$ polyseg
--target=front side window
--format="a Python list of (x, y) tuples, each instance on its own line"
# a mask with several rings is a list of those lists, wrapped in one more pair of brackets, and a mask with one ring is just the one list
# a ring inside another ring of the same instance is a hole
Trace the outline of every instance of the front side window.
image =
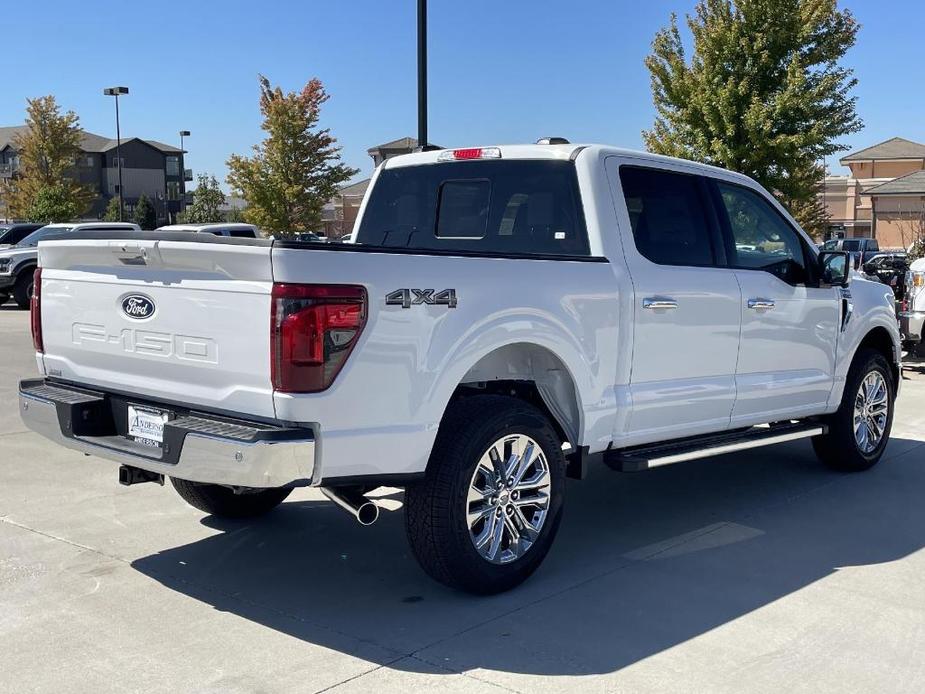
[(357, 232), (357, 243), (376, 246), (512, 254), (545, 254), (588, 256), (589, 247), (573, 162), (548, 160), (484, 160), (438, 163), (385, 169), (378, 175)]
[(809, 278), (804, 250), (798, 234), (795, 230), (766, 199), (753, 190), (740, 186), (717, 181), (717, 185), (725, 212), (727, 216), (734, 246), (731, 250), (730, 265), (737, 268), (769, 272), (788, 284), (794, 285), (808, 282)]
[(657, 169), (623, 166), (620, 170), (620, 179), (636, 246), (639, 253), (654, 263), (665, 265), (710, 266), (714, 264), (714, 253), (701, 180), (695, 176)]

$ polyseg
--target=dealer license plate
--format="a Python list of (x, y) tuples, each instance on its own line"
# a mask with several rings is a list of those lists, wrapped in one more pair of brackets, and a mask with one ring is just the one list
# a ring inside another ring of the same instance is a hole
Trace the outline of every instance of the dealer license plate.
[(160, 448), (163, 442), (164, 425), (169, 419), (169, 413), (156, 410), (128, 405), (128, 436), (132, 438), (139, 443), (150, 446)]

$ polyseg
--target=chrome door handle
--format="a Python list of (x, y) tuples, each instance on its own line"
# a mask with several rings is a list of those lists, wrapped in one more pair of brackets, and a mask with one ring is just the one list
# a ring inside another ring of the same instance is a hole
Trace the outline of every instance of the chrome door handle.
[(659, 309), (678, 309), (678, 302), (672, 298), (666, 297), (647, 297), (643, 299), (642, 305), (644, 309), (656, 310)]
[(760, 298), (752, 298), (747, 301), (747, 305), (749, 309), (762, 310), (773, 309), (775, 306), (775, 301), (770, 299)]

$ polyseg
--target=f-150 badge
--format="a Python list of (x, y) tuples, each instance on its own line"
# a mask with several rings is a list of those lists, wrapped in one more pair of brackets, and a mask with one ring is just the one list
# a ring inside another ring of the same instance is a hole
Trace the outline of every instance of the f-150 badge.
[(446, 289), (439, 292), (433, 289), (415, 289), (397, 289), (386, 295), (385, 301), (386, 305), (399, 305), (403, 308), (408, 309), (415, 305), (443, 305), (453, 309), (457, 307), (456, 289)]

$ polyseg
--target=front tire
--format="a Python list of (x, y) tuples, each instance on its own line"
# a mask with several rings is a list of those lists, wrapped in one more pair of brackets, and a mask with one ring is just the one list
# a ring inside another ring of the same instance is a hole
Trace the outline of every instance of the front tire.
[(813, 446), (818, 457), (831, 468), (839, 471), (852, 472), (867, 470), (879, 461), (888, 442), (894, 413), (895, 385), (889, 364), (881, 353), (869, 348), (858, 352), (849, 370), (839, 409), (824, 420), (829, 427), (827, 434), (813, 438)]
[(535, 571), (548, 553), (560, 523), (564, 497), (566, 465), (559, 437), (542, 411), (516, 398), (491, 395), (467, 396), (451, 404), (439, 429), (424, 481), (405, 490), (405, 526), (413, 554), (428, 575), (447, 586), (476, 594), (492, 594), (506, 591), (522, 583)]
[(219, 517), (236, 519), (251, 518), (263, 515), (277, 506), (288, 497), (292, 489), (284, 488), (254, 489), (236, 493), (233, 489), (219, 485), (193, 482), (171, 477), (171, 482), (178, 494), (190, 505), (202, 511)]
[(18, 277), (14, 286), (13, 296), (20, 309), (29, 309), (33, 291), (33, 284), (34, 280), (32, 271), (29, 271), (22, 274)]

